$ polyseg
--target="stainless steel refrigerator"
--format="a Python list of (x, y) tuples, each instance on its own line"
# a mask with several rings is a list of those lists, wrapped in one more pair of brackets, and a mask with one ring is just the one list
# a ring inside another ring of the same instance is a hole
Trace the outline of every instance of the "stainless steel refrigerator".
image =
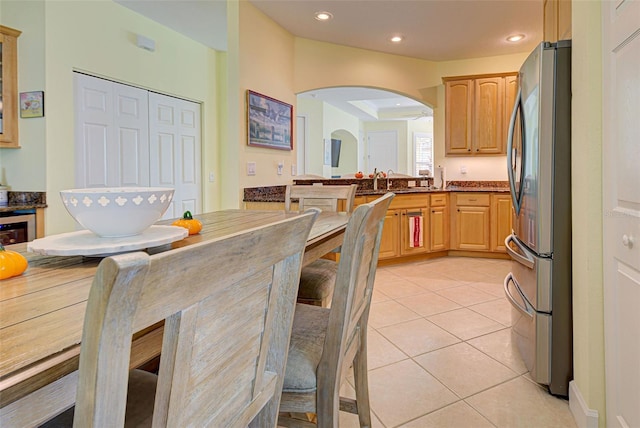
[(504, 241), (512, 261), (511, 271), (504, 280), (505, 293), (512, 306), (512, 336), (533, 379), (540, 384), (547, 385), (553, 395), (568, 396), (568, 383), (573, 375), (572, 349), (571, 205), (570, 145), (571, 137), (571, 41), (560, 41), (556, 43), (543, 42), (529, 55), (519, 71), (519, 89), (510, 123), (507, 153), (509, 183), (514, 208), (513, 233)]

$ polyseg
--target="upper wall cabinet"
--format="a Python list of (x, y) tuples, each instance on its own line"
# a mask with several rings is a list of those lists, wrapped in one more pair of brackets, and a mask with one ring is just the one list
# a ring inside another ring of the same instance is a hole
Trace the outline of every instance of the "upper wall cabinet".
[(555, 42), (559, 40), (567, 40), (572, 38), (572, 23), (571, 0), (543, 0), (543, 33), (544, 41)]
[(17, 39), (21, 32), (5, 26), (0, 26), (0, 73), (1, 77), (0, 84), (0, 148), (20, 148), (18, 138), (18, 119), (17, 76)]
[(517, 89), (516, 78), (518, 73), (502, 73), (489, 75), (447, 77), (443, 78), (445, 89), (445, 141), (446, 155), (504, 155), (506, 151), (506, 141), (510, 116)]

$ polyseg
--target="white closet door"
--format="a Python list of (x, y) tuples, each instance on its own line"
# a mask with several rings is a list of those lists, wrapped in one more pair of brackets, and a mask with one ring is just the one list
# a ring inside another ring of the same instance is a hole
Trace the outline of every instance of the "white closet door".
[(167, 219), (178, 217), (188, 210), (195, 214), (201, 212), (201, 120), (199, 104), (155, 93), (149, 92), (150, 118), (150, 144), (151, 186), (170, 186), (176, 189), (172, 203), (163, 218)]
[(604, 240), (603, 255), (604, 281), (604, 321), (606, 384), (606, 425), (611, 428), (640, 427), (640, 205), (640, 172), (637, 167), (640, 156), (640, 77), (640, 1), (602, 1), (603, 29), (603, 146), (603, 178)]
[(149, 186), (149, 171), (148, 100), (147, 91), (82, 74), (74, 73), (76, 105), (76, 138), (76, 187), (87, 187)]

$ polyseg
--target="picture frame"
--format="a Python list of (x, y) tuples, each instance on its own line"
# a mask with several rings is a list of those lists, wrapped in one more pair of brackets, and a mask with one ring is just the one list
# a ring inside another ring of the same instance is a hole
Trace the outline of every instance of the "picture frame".
[(282, 150), (293, 150), (293, 140), (292, 136), (293, 120), (293, 106), (265, 95), (247, 89), (247, 96), (246, 100), (247, 108), (247, 140), (249, 146), (254, 146)]
[(20, 103), (20, 118), (33, 118), (44, 117), (44, 91), (32, 91), (30, 92), (26, 92), (20, 93), (19, 101)]

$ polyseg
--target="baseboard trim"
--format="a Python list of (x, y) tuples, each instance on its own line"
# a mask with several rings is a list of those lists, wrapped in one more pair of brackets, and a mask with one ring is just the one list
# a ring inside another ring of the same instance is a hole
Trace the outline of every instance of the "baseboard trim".
[(569, 386), (569, 406), (576, 423), (579, 428), (598, 428), (598, 421), (599, 417), (597, 410), (589, 409), (575, 381), (570, 381)]

